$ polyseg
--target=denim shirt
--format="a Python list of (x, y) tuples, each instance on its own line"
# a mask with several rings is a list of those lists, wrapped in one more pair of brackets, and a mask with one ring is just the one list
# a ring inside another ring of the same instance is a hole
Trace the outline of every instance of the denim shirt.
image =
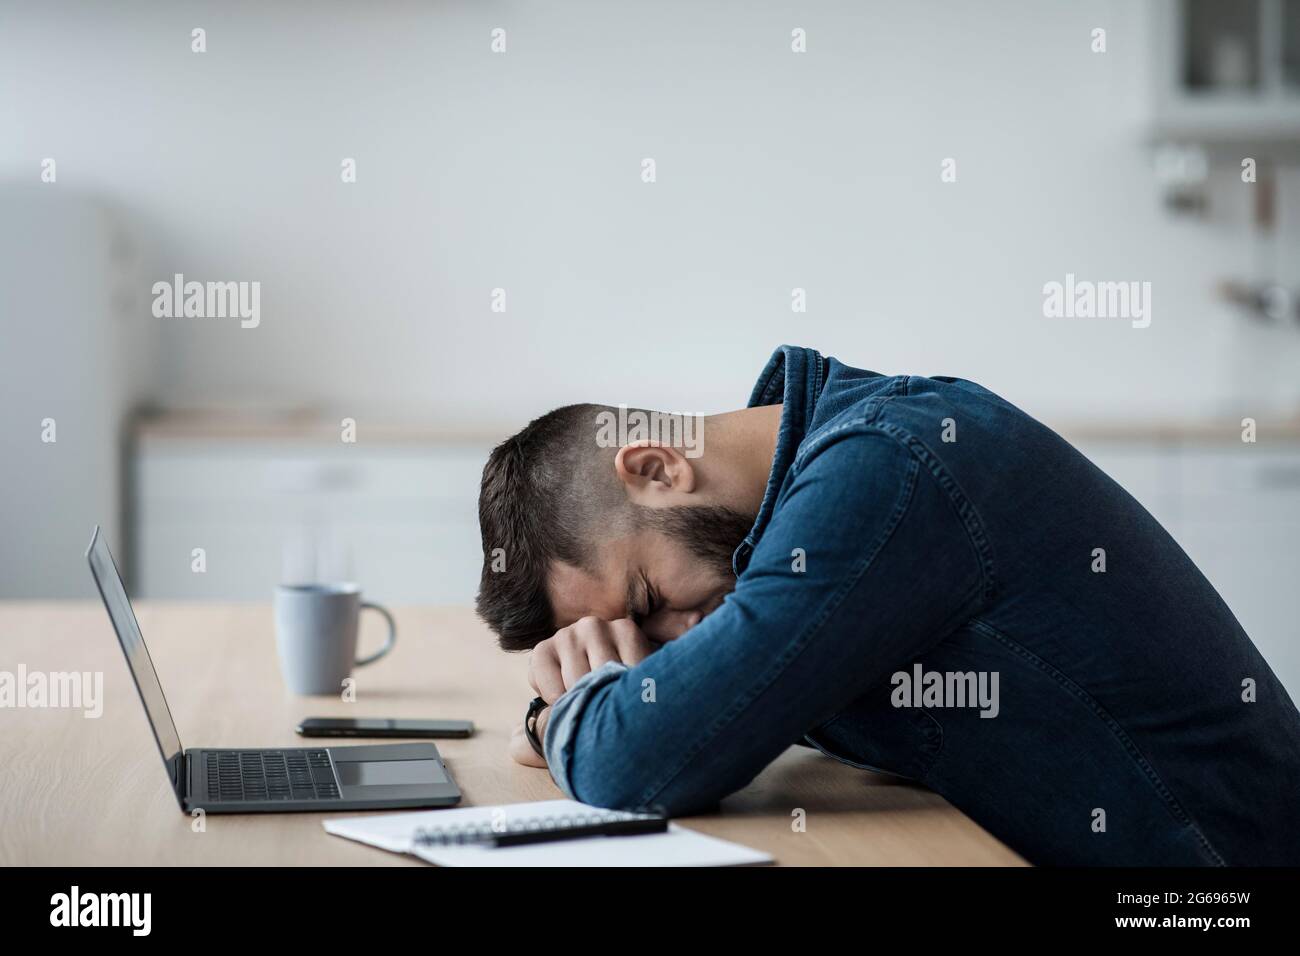
[(590, 804), (680, 814), (707, 808), (746, 784), (794, 741), (805, 740), (841, 761), (910, 778), (933, 789), (1032, 862), (1079, 864), (1300, 864), (1300, 831), (1290, 816), (1300, 804), (1300, 713), (1225, 604), (1174, 540), (1133, 498), (1054, 432), (980, 385), (950, 377), (884, 376), (788, 345), (777, 350), (754, 387), (749, 406), (784, 403), (774, 461), (757, 520), (733, 556), (737, 586), (715, 612), (633, 668), (611, 662), (584, 677), (553, 706), (543, 743), (552, 775), (565, 794)]

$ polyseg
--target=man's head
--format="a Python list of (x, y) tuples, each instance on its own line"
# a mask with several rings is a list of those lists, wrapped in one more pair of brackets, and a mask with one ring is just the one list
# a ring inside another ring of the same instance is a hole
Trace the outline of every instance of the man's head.
[(730, 556), (749, 530), (755, 516), (735, 509), (728, 474), (716, 463), (708, 470), (673, 445), (635, 442), (616, 448), (601, 439), (601, 422), (612, 414), (633, 415), (629, 410), (587, 404), (562, 407), (539, 418), (493, 451), (484, 469), (478, 508), (485, 561), (476, 608), (507, 650), (527, 650), (579, 618), (591, 615), (609, 620), (632, 616), (651, 640), (671, 641), (716, 608), (734, 584)]

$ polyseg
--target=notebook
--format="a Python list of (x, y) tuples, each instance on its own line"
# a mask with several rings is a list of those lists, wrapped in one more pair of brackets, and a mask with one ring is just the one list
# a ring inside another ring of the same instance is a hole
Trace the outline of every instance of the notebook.
[(438, 866), (728, 866), (772, 863), (771, 855), (671, 824), (667, 832), (632, 836), (607, 837), (601, 836), (499, 848), (474, 845), (420, 845), (414, 840), (418, 830), (431, 833), (497, 826), (511, 820), (571, 817), (595, 812), (595, 808), (567, 799), (500, 806), (476, 807), (332, 819), (323, 822), (326, 832), (394, 852), (411, 854)]

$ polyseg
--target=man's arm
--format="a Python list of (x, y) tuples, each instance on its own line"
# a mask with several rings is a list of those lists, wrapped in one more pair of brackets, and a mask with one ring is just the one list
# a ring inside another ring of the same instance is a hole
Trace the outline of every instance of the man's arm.
[[(544, 740), (549, 766), (560, 788), (577, 800), (601, 806), (680, 813), (708, 806), (741, 787), (795, 740), (904, 667), (980, 609), (991, 583), (987, 560), (977, 546), (978, 520), (968, 507), (964, 519), (932, 470), (898, 440), (868, 426), (839, 431), (805, 453), (745, 573), (721, 607), (685, 635), (631, 668), (612, 662), (580, 679), (552, 708)], [(794, 571), (795, 549), (803, 549), (806, 571)]]

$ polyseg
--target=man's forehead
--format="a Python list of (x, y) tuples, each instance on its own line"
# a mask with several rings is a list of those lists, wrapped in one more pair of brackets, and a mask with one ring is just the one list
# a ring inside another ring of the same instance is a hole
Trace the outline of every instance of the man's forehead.
[(548, 587), (557, 628), (567, 626), (585, 616), (592, 615), (609, 621), (625, 617), (628, 609), (628, 577), (625, 560), (619, 555), (596, 563), (597, 571), (588, 571), (562, 562), (553, 562), (549, 576)]

